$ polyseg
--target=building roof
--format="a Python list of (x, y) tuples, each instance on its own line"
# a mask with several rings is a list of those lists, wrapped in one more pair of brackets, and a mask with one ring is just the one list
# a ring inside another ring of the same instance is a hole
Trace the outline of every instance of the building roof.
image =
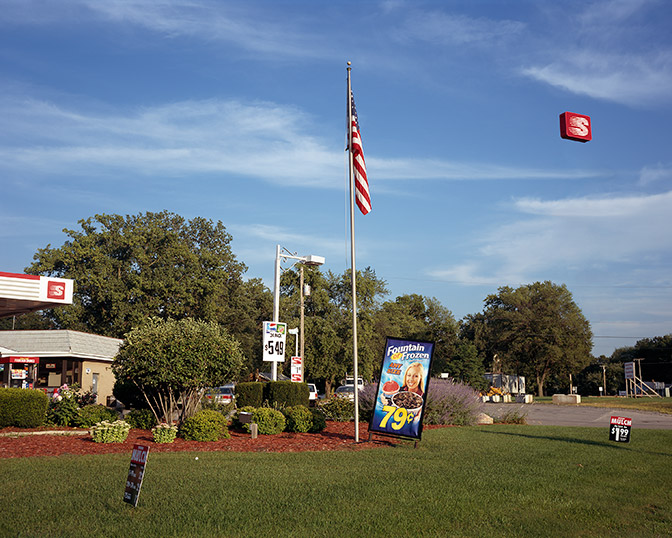
[(0, 332), (0, 356), (21, 354), (47, 358), (52, 357), (57, 357), (100, 360), (111, 362), (116, 355), (123, 340), (109, 337), (68, 330), (9, 330)]
[[(267, 381), (272, 381), (272, 372), (259, 372), (259, 377), (264, 380)], [(276, 379), (279, 381), (289, 381), (292, 379), (280, 372), (276, 372)]]

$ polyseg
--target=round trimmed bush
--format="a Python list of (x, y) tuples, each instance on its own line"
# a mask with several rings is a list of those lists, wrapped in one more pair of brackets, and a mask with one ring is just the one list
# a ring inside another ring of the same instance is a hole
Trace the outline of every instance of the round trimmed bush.
[(284, 415), (286, 419), (286, 431), (291, 432), (304, 433), (309, 432), (313, 425), (313, 415), (307, 407), (302, 405), (298, 405), (293, 407), (289, 407), (284, 410)]
[(34, 428), (42, 426), (44, 424), (49, 401), (48, 397), (42, 390), (36, 389), (0, 388), (0, 428), (7, 426), (14, 426), (22, 428)]
[(326, 428), (326, 418), (324, 414), (320, 409), (316, 408), (312, 408), (310, 409), (312, 416), (312, 425), (308, 433), (318, 433), (322, 431)]
[[(278, 434), (284, 431), (286, 424), (285, 416), (280, 411), (271, 408), (261, 407), (254, 410), (252, 418), (252, 421), (258, 425), (258, 434), (271, 435)], [(247, 430), (249, 431), (249, 425), (245, 425)]]
[(327, 419), (340, 422), (344, 422), (354, 420), (354, 401), (346, 397), (335, 395), (333, 395), (328, 399), (318, 402), (318, 407), (324, 414)]
[(132, 409), (125, 417), (126, 422), (128, 422), (132, 428), (150, 430), (158, 424), (153, 413), (150, 409)]
[(222, 414), (215, 411), (206, 409), (198, 412), (192, 417), (185, 420), (180, 430), (180, 434), (185, 440), (202, 441), (216, 441), (222, 438), (229, 438), (230, 435), (228, 431), (226, 418)]
[(130, 425), (126, 422), (122, 420), (117, 420), (113, 422), (103, 421), (91, 427), (90, 433), (94, 442), (99, 443), (120, 443), (125, 441), (130, 430)]
[(74, 422), (77, 426), (86, 427), (90, 427), (100, 422), (107, 421), (112, 422), (118, 419), (117, 413), (103, 405), (88, 405), (79, 409)]

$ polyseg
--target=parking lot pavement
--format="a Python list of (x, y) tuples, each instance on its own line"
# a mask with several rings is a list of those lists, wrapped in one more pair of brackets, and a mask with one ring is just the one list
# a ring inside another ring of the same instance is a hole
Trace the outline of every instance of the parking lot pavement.
[(672, 415), (659, 413), (617, 408), (600, 408), (577, 405), (531, 404), (510, 403), (506, 404), (498, 403), (486, 403), (484, 412), (494, 418), (502, 416), (506, 413), (514, 410), (523, 413), (527, 413), (527, 423), (533, 425), (581, 426), (596, 427), (608, 427), (611, 416), (623, 416), (633, 419), (633, 428), (672, 430)]

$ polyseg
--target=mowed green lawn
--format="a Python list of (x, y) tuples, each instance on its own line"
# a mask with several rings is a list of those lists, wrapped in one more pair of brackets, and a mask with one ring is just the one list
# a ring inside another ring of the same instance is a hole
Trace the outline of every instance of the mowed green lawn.
[(1, 489), (0, 536), (104, 536), (108, 537), (225, 536), (235, 537), (334, 536), (672, 536), (672, 431), (633, 430), (630, 444), (608, 441), (608, 429), (505, 425), (427, 430), (416, 449), (410, 441), (394, 447), (373, 450), (276, 454), (270, 453), (198, 453), (150, 454), (137, 509), (121, 501), (130, 460), (130, 455), (0, 459)]

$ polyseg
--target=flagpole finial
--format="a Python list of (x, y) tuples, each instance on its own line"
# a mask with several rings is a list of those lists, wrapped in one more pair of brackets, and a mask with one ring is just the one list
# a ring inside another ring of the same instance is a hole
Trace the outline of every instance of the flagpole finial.
[(351, 62), (349, 61), (347, 61), (347, 65), (350, 66), (351, 64)]

